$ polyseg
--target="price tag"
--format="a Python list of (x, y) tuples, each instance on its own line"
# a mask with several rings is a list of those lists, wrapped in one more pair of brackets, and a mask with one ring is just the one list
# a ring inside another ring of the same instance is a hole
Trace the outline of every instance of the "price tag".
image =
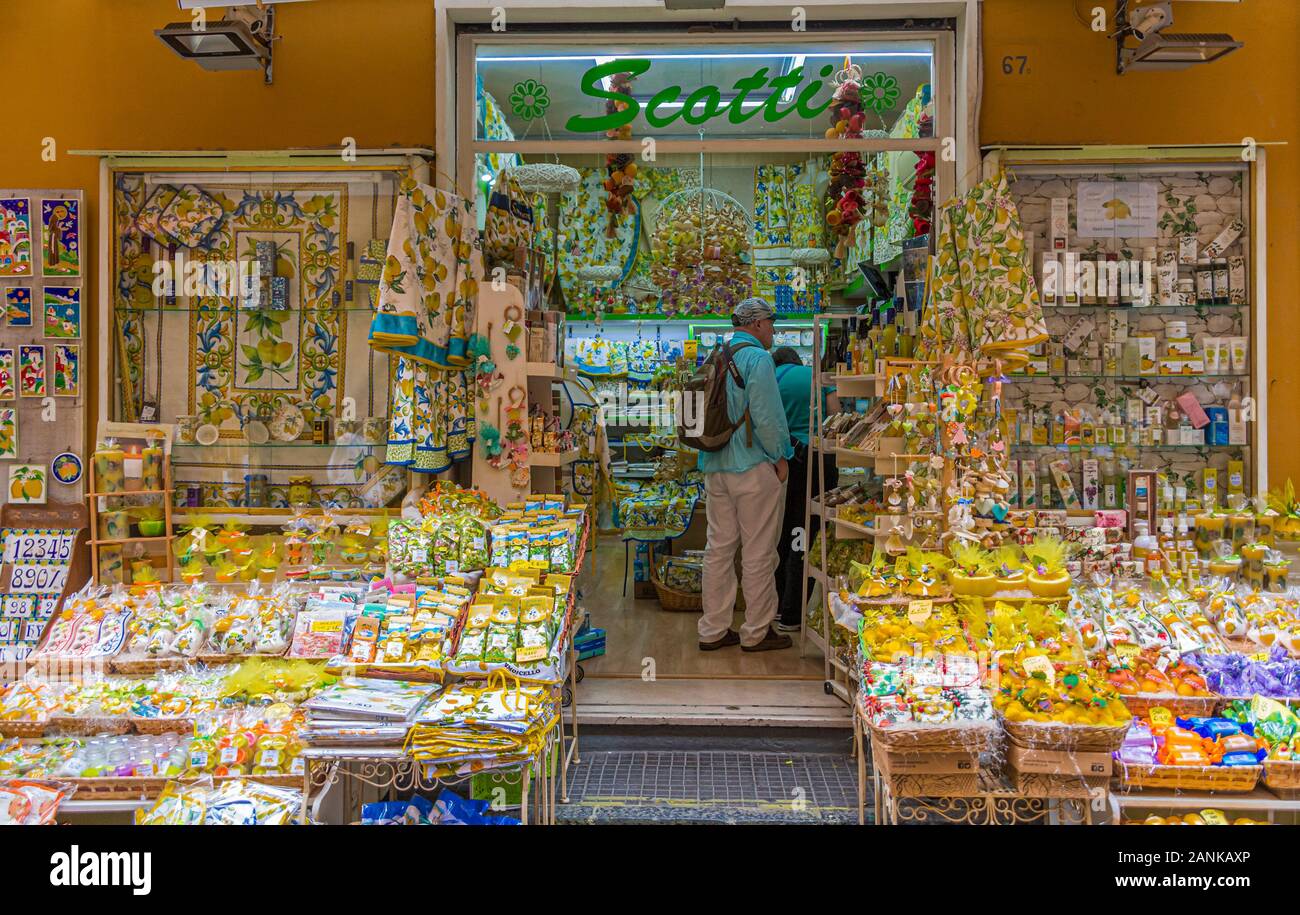
[(1261, 651), (1250, 655), (1250, 660), (1258, 662), (1268, 662), (1270, 656), (1268, 651)]
[(427, 548), (419, 547), (411, 547), (408, 552), (408, 561), (416, 563), (426, 563), (428, 560), (428, 552)]
[(1023, 667), (1027, 675), (1033, 676), (1038, 673), (1042, 673), (1047, 679), (1049, 683), (1054, 683), (1055, 679), (1055, 669), (1050, 659), (1045, 656), (1039, 655), (1033, 655), (1024, 659), (1023, 663)]
[(1222, 811), (1215, 809), (1206, 809), (1199, 812), (1206, 825), (1229, 825), (1225, 815)]
[(933, 601), (929, 599), (922, 600), (913, 600), (909, 602), (907, 610), (908, 621), (917, 626), (921, 626), (929, 619), (932, 614), (933, 608)]
[(1160, 729), (1174, 725), (1174, 719), (1170, 710), (1162, 706), (1153, 706), (1148, 711), (1148, 716), (1152, 724)]
[(1128, 660), (1132, 659), (1140, 654), (1140, 647), (1132, 643), (1123, 643), (1115, 646), (1115, 652), (1121, 659)]

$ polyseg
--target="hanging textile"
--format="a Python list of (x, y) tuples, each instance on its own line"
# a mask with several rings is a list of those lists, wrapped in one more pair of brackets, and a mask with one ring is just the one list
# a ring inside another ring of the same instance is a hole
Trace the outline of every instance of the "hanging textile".
[(1013, 368), (1028, 362), (1027, 348), (1048, 339), (1033, 272), (1024, 261), (1024, 236), (1015, 205), (1009, 196), (1005, 173), (977, 184), (966, 196), (953, 199), (940, 208), (937, 221), (936, 253), (932, 261), (927, 303), (921, 326), (923, 358), (940, 359), (946, 354), (956, 354), (958, 358), (997, 357)]
[(474, 302), (484, 271), (473, 206), (458, 196), (407, 179), (399, 194), (369, 340), (372, 347), (392, 354), (392, 396), (387, 463), (406, 466), (415, 471), (438, 473), (470, 453), (474, 432), (464, 368), (472, 363), (466, 351)]

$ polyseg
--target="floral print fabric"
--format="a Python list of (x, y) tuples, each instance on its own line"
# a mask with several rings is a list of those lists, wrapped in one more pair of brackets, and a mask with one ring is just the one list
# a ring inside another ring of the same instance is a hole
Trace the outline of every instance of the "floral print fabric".
[(473, 205), (454, 194), (409, 180), (403, 183), (396, 206), (384, 269), (380, 281), (378, 311), (371, 323), (371, 347), (441, 369), (461, 369), (471, 363), (466, 352), (473, 304), (484, 270)]
[(371, 325), (370, 346), (390, 353), (393, 374), (389, 442), (385, 462), (437, 474), (470, 453), (474, 432), (465, 368), (472, 363), (466, 349), (473, 320), (473, 305), (484, 270), (473, 206), (455, 194), (407, 180), (399, 195), (379, 288), (378, 307)]
[(961, 359), (1000, 357), (1011, 369), (1028, 362), (1027, 348), (1048, 339), (1033, 272), (1024, 262), (1024, 237), (1016, 207), (1009, 195), (1004, 174), (977, 184), (964, 198), (954, 198), (941, 208), (937, 219), (936, 253), (932, 261), (928, 304), (922, 322), (923, 350), (930, 359), (956, 352)]

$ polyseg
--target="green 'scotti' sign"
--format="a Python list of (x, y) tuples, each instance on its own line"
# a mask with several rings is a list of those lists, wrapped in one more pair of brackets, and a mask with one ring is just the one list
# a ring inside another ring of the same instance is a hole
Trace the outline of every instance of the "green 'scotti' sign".
[[(814, 80), (784, 109), (779, 107), (782, 94), (799, 86), (804, 77), (802, 65), (787, 73), (769, 78), (767, 66), (734, 83), (735, 97), (723, 104), (721, 88), (713, 85), (699, 86), (682, 100), (683, 86), (670, 86), (657, 93), (644, 104), (632, 96), (604, 89), (602, 79), (624, 72), (639, 76), (652, 68), (650, 59), (615, 59), (593, 67), (582, 76), (581, 93), (594, 99), (620, 101), (628, 106), (623, 110), (597, 116), (573, 116), (566, 123), (566, 130), (573, 132), (605, 132), (632, 123), (643, 109), (647, 123), (656, 128), (666, 128), (679, 118), (686, 123), (697, 126), (724, 115), (731, 124), (743, 124), (761, 112), (765, 121), (776, 122), (793, 113), (805, 119), (812, 119), (823, 113), (832, 102), (829, 98), (817, 107), (811, 107), (812, 100), (824, 87), (822, 80), (834, 73), (834, 67), (825, 64), (820, 71), (820, 79)], [(744, 111), (748, 95), (765, 88), (770, 91), (762, 103)], [(661, 112), (664, 107), (672, 105), (671, 113)]]

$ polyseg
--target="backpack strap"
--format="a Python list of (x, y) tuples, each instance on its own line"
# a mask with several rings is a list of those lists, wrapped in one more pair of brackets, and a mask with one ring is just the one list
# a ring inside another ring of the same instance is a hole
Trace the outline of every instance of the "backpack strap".
[[(723, 345), (723, 349), (727, 363), (727, 368), (731, 375), (732, 379), (742, 391), (746, 389), (746, 385), (733, 358), (735, 352), (745, 348), (753, 348), (755, 344), (742, 341), (737, 343)], [(753, 426), (748, 403), (746, 403), (745, 411), (741, 419), (733, 426), (733, 430), (743, 423), (746, 428), (746, 441), (747, 447), (753, 447)]]

